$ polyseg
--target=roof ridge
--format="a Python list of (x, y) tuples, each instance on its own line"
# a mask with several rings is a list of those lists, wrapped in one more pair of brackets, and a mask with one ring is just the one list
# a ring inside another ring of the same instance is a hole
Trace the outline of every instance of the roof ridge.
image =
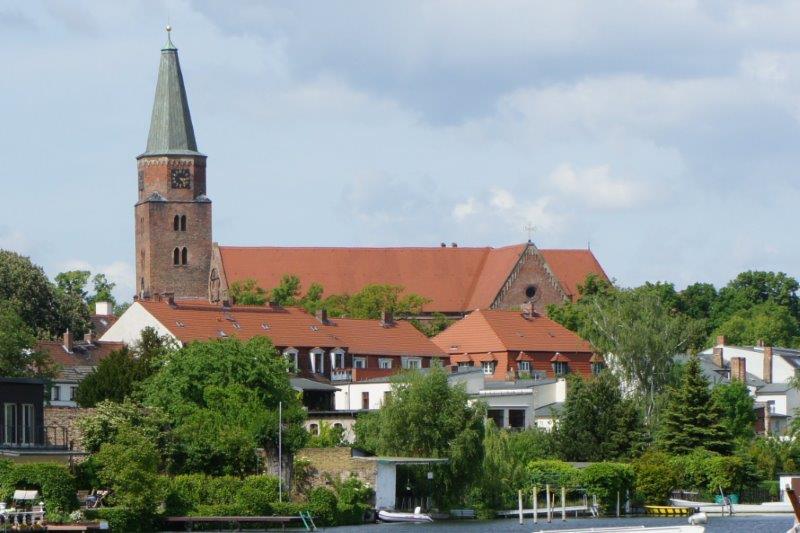
[(501, 346), (507, 351), (509, 350), (508, 346), (504, 341), (502, 337), (495, 328), (491, 321), (487, 319), (486, 315), (484, 315), (483, 311), (495, 311), (491, 309), (480, 310), (482, 309), (477, 309), (474, 313), (480, 313), (480, 317), (482, 318), (489, 328)]

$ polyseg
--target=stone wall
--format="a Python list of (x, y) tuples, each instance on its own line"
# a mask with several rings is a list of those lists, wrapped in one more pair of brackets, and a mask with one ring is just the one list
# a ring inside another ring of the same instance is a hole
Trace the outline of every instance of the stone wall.
[(53, 406), (45, 406), (44, 411), (44, 423), (45, 427), (65, 428), (67, 441), (70, 445), (70, 449), (77, 451), (85, 451), (82, 446), (81, 441), (81, 436), (76, 423), (81, 419), (94, 413), (95, 409), (89, 408), (59, 407)]
[(304, 448), (295, 453), (295, 459), (307, 459), (310, 463), (310, 477), (309, 481), (312, 486), (323, 486), (329, 484), (329, 479), (345, 480), (354, 475), (363, 482), (374, 488), (376, 483), (377, 471), (377, 462), (360, 460), (352, 457), (352, 447), (335, 447), (333, 448)]

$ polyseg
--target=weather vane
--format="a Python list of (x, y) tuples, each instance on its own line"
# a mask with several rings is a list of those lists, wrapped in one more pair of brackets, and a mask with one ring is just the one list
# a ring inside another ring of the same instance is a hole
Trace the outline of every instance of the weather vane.
[(532, 242), (532, 235), (536, 228), (532, 224), (530, 221), (523, 226), (523, 229), (527, 232), (528, 238), (528, 242)]

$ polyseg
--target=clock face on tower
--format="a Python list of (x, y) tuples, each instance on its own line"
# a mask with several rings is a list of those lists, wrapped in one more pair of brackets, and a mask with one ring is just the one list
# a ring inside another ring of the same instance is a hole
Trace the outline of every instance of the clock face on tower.
[(189, 189), (190, 187), (191, 174), (189, 169), (183, 168), (176, 168), (171, 170), (171, 187), (174, 189)]

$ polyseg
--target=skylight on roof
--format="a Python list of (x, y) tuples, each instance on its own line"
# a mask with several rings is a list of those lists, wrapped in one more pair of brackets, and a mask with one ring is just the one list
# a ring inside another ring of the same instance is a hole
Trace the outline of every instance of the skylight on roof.
[(235, 322), (232, 322), (234, 328), (237, 329), (241, 329), (241, 325), (237, 322), (233, 321)]
[(262, 323), (261, 326), (262, 329), (265, 330), (269, 330), (270, 328), (270, 326), (266, 323)]
[(227, 335), (223, 330), (219, 330), (218, 334), (219, 336), (219, 337), (223, 338), (227, 337)]
[(179, 320), (177, 321), (176, 322), (176, 326), (179, 327), (185, 327), (185, 323)]
[(316, 331), (320, 331), (319, 330), (318, 326), (314, 325), (311, 325), (310, 327), (311, 331), (318, 332)]

